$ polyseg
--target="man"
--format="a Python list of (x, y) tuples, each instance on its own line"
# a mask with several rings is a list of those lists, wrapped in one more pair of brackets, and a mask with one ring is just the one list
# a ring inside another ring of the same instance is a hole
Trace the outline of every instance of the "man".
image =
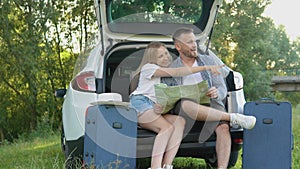
[[(186, 28), (181, 28), (173, 33), (173, 39), (175, 47), (179, 53), (179, 57), (175, 60), (171, 66), (172, 67), (190, 66), (213, 65), (223, 64), (221, 60), (214, 55), (202, 54), (198, 54), (198, 49), (195, 36), (192, 29)], [(204, 80), (208, 80), (209, 86), (210, 87), (206, 95), (211, 98), (211, 107), (223, 112), (225, 112), (225, 107), (223, 101), (227, 95), (227, 90), (224, 79), (222, 75), (216, 76), (212, 75), (208, 72), (204, 71), (205, 72), (198, 73), (183, 77), (176, 77), (171, 79), (163, 78), (162, 82), (168, 85), (181, 85), (196, 84)], [(217, 136), (216, 144), (216, 148), (218, 163), (218, 169), (223, 169), (227, 168), (228, 163), (230, 155), (231, 147), (231, 139), (229, 130), (230, 128), (228, 122), (224, 121), (220, 121), (215, 124), (213, 130), (208, 134), (211, 135), (214, 129)], [(182, 111), (193, 119), (196, 120), (203, 121), (208, 120), (208, 116), (218, 115), (221, 113), (215, 113), (215, 110), (209, 109), (205, 109), (201, 107), (197, 109), (191, 110), (191, 109), (196, 103), (190, 100), (179, 101), (171, 113), (178, 114)], [(248, 119), (246, 121), (251, 121), (252, 128), (255, 123), (255, 119)], [(210, 115), (205, 114), (209, 113)]]

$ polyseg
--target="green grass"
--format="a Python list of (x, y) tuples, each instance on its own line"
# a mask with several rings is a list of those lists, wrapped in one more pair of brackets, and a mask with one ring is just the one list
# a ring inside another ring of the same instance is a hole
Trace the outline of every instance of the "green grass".
[[(4, 143), (4, 145), (0, 145), (0, 169), (37, 169), (63, 169), (65, 161), (60, 145), (60, 136), (59, 132), (49, 135), (40, 137), (38, 136), (28, 141), (18, 141), (12, 144)], [(300, 105), (299, 105), (293, 109), (293, 123), (294, 145), (294, 149), (292, 154), (293, 160), (293, 169), (297, 169), (300, 165)], [(196, 169), (206, 169), (205, 163), (203, 159), (187, 158), (176, 158), (174, 164), (176, 169), (184, 168), (185, 169), (189, 168)], [(241, 169), (242, 163), (241, 155), (239, 157), (237, 164), (231, 169)]]
[(45, 138), (38, 138), (40, 137), (35, 138), (31, 141), (19, 141), (13, 144), (6, 144), (0, 146), (0, 168), (6, 169), (10, 168), (11, 169), (59, 169), (63, 168), (64, 164), (64, 158), (60, 148), (60, 136), (58, 133), (49, 136)]

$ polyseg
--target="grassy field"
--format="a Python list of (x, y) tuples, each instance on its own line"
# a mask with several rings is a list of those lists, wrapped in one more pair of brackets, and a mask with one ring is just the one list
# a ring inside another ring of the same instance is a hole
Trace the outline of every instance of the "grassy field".
[[(59, 169), (63, 169), (65, 161), (60, 147), (60, 136), (59, 131), (42, 137), (36, 137), (29, 141), (18, 141), (13, 144), (5, 143), (2, 145), (0, 145), (0, 169)], [(293, 169), (299, 169), (300, 163), (300, 105), (299, 105), (293, 109), (293, 129), (294, 139), (293, 162)], [(205, 164), (203, 160), (190, 158), (177, 158), (174, 162), (176, 169), (184, 168), (201, 169), (206, 169)], [(242, 164), (240, 156), (236, 165), (233, 169), (241, 169)]]
[(7, 144), (0, 146), (0, 168), (3, 169), (9, 169), (7, 168), (14, 169), (59, 169), (63, 168), (64, 164), (64, 158), (60, 148), (60, 136), (57, 132), (57, 134), (52, 134), (47, 137), (43, 138), (38, 137), (30, 141), (20, 141), (16, 143), (12, 144)]

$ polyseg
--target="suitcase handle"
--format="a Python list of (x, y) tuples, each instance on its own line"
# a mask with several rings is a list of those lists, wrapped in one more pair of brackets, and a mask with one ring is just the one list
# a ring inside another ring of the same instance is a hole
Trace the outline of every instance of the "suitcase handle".
[(255, 102), (256, 105), (260, 104), (264, 104), (267, 103), (280, 105), (280, 102), (276, 101), (274, 100), (276, 99), (270, 98), (262, 98), (256, 101)]
[(264, 118), (263, 121), (264, 124), (273, 124), (273, 119), (269, 118)]

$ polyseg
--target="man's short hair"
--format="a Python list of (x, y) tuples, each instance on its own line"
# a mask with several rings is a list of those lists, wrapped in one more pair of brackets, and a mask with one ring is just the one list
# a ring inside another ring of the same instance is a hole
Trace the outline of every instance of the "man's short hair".
[(193, 33), (193, 29), (191, 28), (183, 27), (178, 29), (173, 33), (172, 38), (174, 43), (179, 40), (179, 38), (182, 34), (186, 34)]

